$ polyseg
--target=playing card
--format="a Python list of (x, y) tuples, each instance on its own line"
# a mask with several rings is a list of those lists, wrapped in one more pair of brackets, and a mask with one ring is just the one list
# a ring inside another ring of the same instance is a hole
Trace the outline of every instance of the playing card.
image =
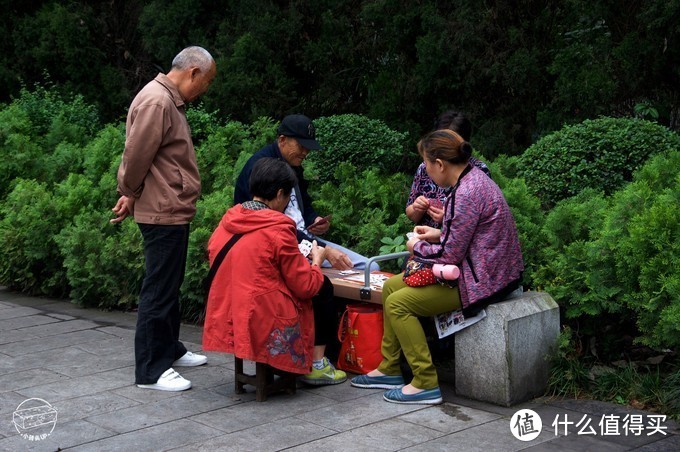
[(302, 240), (298, 245), (300, 251), (304, 257), (308, 257), (312, 249), (312, 243), (307, 240)]

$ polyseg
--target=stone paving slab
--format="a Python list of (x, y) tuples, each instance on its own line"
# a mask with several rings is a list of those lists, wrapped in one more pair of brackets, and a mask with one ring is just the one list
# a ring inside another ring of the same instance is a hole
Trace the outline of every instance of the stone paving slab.
[[(0, 289), (0, 450), (135, 450), (178, 450), (182, 451), (247, 450), (261, 451), (278, 450), (359, 450), (476, 451), (518, 450), (555, 451), (680, 450), (680, 429), (676, 423), (666, 421), (667, 434), (642, 437), (577, 435), (574, 429), (555, 435), (550, 424), (559, 416), (575, 419), (590, 415), (596, 423), (602, 415), (652, 414), (602, 402), (579, 400), (538, 399), (512, 407), (495, 406), (457, 396), (451, 384), (441, 383), (445, 404), (437, 406), (397, 405), (382, 401), (382, 391), (353, 388), (347, 384), (313, 388), (299, 383), (296, 395), (272, 394), (264, 404), (256, 402), (253, 388), (248, 385), (246, 394), (234, 394), (233, 355), (208, 352), (209, 362), (206, 366), (176, 369), (193, 382), (192, 390), (177, 393), (139, 389), (134, 384), (134, 313), (111, 313), (81, 308), (65, 301), (23, 296)], [(42, 441), (29, 441), (18, 432), (12, 421), (15, 410), (29, 399), (41, 399), (58, 412), (53, 431)], [(543, 432), (530, 442), (518, 441), (510, 431), (511, 418), (520, 409), (533, 409), (543, 420)], [(200, 351), (201, 327), (183, 324), (180, 337), (190, 350)], [(246, 369), (254, 370), (254, 365), (246, 361)]]
[(58, 322), (60, 319), (54, 317), (49, 315), (32, 315), (9, 318), (5, 318), (0, 314), (0, 318), (3, 318), (0, 322), (0, 331), (5, 331), (13, 328), (14, 330), (49, 323)]
[(213, 451), (223, 449), (243, 451), (277, 451), (296, 446), (314, 439), (326, 437), (338, 433), (335, 430), (319, 426), (301, 419), (287, 417), (277, 421), (257, 426), (222, 436), (213, 440), (207, 441), (187, 447), (182, 447), (174, 450), (191, 451)]
[(165, 423), (123, 434), (108, 437), (102, 440), (95, 441), (73, 448), (72, 451), (88, 451), (105, 452), (109, 451), (116, 452), (120, 451), (151, 452), (170, 449), (198, 443), (208, 438), (220, 436), (221, 432), (186, 419), (181, 419)]
[(367, 425), (337, 434), (331, 437), (314, 441), (292, 448), (295, 452), (326, 450), (361, 450), (394, 451), (421, 444), (443, 436), (442, 432), (426, 428), (422, 428), (399, 417)]

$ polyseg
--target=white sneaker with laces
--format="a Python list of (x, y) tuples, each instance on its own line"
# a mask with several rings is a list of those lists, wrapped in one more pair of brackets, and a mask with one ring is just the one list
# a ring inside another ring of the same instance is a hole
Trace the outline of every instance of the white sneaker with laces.
[(163, 373), (155, 384), (137, 384), (138, 388), (152, 389), (166, 391), (181, 391), (189, 389), (192, 385), (190, 381), (185, 379), (171, 367)]
[(207, 362), (207, 357), (203, 355), (196, 354), (189, 351), (187, 351), (183, 356), (176, 360), (173, 364), (173, 366), (180, 367), (191, 367), (203, 365)]

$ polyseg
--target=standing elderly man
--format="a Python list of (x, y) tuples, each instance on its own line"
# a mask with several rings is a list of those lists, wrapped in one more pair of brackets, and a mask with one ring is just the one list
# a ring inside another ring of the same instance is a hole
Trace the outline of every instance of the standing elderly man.
[(195, 153), (185, 112), (186, 103), (193, 101), (206, 92), (216, 74), (216, 64), (210, 53), (199, 46), (184, 48), (175, 58), (167, 75), (160, 73), (139, 92), (132, 102), (127, 116), (125, 149), (118, 173), (118, 192), (121, 196), (112, 210), (116, 216), (111, 222), (120, 222), (129, 215), (133, 215), (143, 236), (146, 271), (139, 298), (135, 345), (135, 381), (138, 387), (168, 391), (181, 391), (191, 388), (191, 382), (181, 377), (172, 367), (197, 366), (207, 363), (207, 357), (189, 352), (179, 340), (180, 319), (179, 290), (185, 274), (190, 222), (195, 215), (197, 199), (200, 193), (200, 180)]
[[(315, 138), (315, 128), (312, 122), (307, 116), (299, 114), (285, 116), (277, 130), (278, 136), (276, 141), (266, 146), (257, 152), (247, 161), (236, 182), (234, 194), (234, 203), (237, 204), (252, 200), (252, 195), (249, 188), (249, 180), (252, 169), (255, 163), (262, 158), (269, 157), (286, 161), (294, 170), (298, 180), (284, 213), (296, 222), (298, 241), (305, 239), (311, 242), (315, 239), (322, 246), (326, 247), (326, 260), (322, 266), (344, 270), (354, 267), (360, 269), (365, 268), (367, 258), (337, 244), (323, 240), (316, 236), (326, 233), (330, 226), (330, 221), (319, 216), (312, 206), (312, 200), (307, 191), (308, 183), (304, 178), (302, 164), (310, 150), (321, 150), (322, 148)], [(372, 264), (372, 270), (380, 269), (376, 264)]]

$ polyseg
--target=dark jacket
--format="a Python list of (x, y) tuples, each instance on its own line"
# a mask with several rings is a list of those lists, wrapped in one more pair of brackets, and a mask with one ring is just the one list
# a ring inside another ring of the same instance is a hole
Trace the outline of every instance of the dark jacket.
[[(235, 185), (234, 196), (234, 205), (252, 200), (252, 195), (249, 188), (249, 181), (253, 166), (259, 160), (267, 157), (274, 158), (285, 161), (281, 153), (277, 142), (273, 142), (255, 153), (246, 163), (238, 177)], [(302, 208), (302, 215), (306, 226), (311, 225), (315, 220), (319, 216), (312, 206), (312, 200), (308, 193), (308, 183), (304, 177), (304, 171), (302, 167), (297, 167), (291, 166), (297, 176), (298, 184), (295, 189), (298, 200)], [(305, 238), (311, 241), (312, 237), (306, 237), (302, 231), (297, 231), (298, 241)], [(320, 245), (324, 245), (318, 238), (314, 237)]]

